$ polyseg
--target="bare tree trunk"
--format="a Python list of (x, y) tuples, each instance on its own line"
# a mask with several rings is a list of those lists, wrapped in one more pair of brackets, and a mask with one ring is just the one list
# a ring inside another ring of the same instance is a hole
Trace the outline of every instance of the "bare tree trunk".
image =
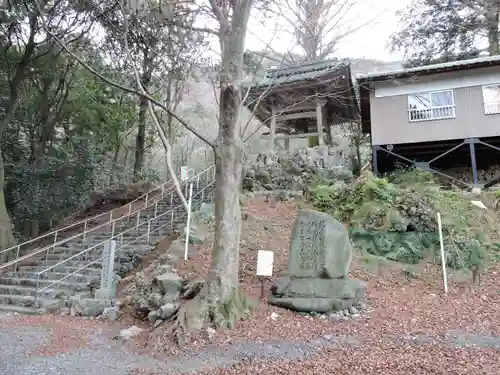
[(112, 160), (112, 171), (110, 180), (110, 184), (112, 185), (116, 184), (117, 180), (117, 176), (116, 172), (118, 168), (118, 163), (120, 151), (121, 148), (119, 143), (115, 148), (115, 151)]
[[(19, 103), (20, 89), (22, 84), (25, 79), (30, 59), (35, 49), (34, 37), (35, 33), (35, 28), (37, 24), (37, 17), (35, 15), (30, 18), (30, 32), (29, 39), (24, 52), (23, 57), (16, 69), (15, 73), (10, 83), (10, 96), (4, 109), (5, 113), (3, 117), (0, 121), (0, 138), (2, 136), (12, 120), (13, 119)], [(13, 245), (15, 241), (12, 230), (12, 224), (6, 206), (4, 190), (5, 184), (4, 172), (5, 174), (2, 151), (0, 148), (0, 249), (4, 249)], [(5, 253), (3, 257), (0, 256), (0, 262), (5, 261), (10, 255)]]
[[(144, 166), (145, 149), (146, 127), (147, 114), (149, 107), (149, 102), (147, 98), (141, 96), (140, 103), (140, 107), (138, 121), (138, 131), (136, 139), (136, 145), (134, 169), (133, 173), (134, 175), (134, 181), (136, 181), (140, 178), (140, 174)], [(149, 54), (149, 49), (145, 48), (142, 67), (142, 73), (141, 82), (145, 90), (148, 91), (151, 80), (153, 67), (152, 68), (153, 61)]]
[(134, 177), (134, 181), (136, 181), (140, 178), (140, 174), (143, 168), (144, 162), (145, 145), (146, 127), (146, 116), (148, 108), (148, 103), (147, 99), (143, 97), (140, 102), (140, 108), (138, 122), (138, 130), (136, 138), (136, 147), (135, 154), (134, 171), (133, 169)]
[(238, 120), (239, 103), (241, 98), (238, 88), (230, 85), (221, 90), (220, 111), (225, 114), (220, 117), (220, 126), (215, 148), (216, 183), (215, 188), (215, 232), (211, 267), (204, 287), (196, 298), (187, 302), (178, 313), (178, 323), (182, 329), (187, 331), (201, 329), (207, 322), (218, 326), (233, 328), (238, 320), (248, 311), (249, 307), (248, 301), (239, 288), (239, 280), (238, 276), (241, 227), (240, 188), (243, 165), (243, 144), (239, 129), (234, 122)]
[[(10, 218), (7, 209), (5, 200), (4, 189), (5, 185), (4, 172), (4, 168), (3, 155), (0, 149), (0, 249), (5, 249), (13, 245), (15, 241), (12, 230), (12, 226)], [(6, 261), (13, 255), (11, 254), (5, 253), (0, 256), (0, 264)]]
[(488, 9), (486, 11), (486, 22), (488, 38), (488, 52), (492, 55), (496, 55), (500, 54), (499, 27), (499, 20), (500, 10), (498, 2), (494, 0), (494, 4), (490, 4)]
[[(212, 253), (212, 262), (207, 283), (210, 296), (224, 302), (229, 300), (239, 287), (238, 277), (239, 249), (241, 229), (240, 190), (240, 186), (242, 175), (243, 151), (241, 138), (229, 136), (221, 132), (218, 138), (215, 151), (216, 157), (215, 164), (216, 168), (215, 205), (215, 232), (214, 245)], [(226, 103), (221, 102), (221, 111)], [(227, 108), (228, 112), (235, 108)]]
[(249, 306), (246, 298), (240, 290), (238, 277), (241, 228), (240, 187), (244, 157), (240, 113), (242, 106), (242, 96), (240, 85), (243, 67), (244, 42), (252, 0), (237, 2), (234, 7), (231, 22), (224, 18), (220, 9), (215, 1), (210, 2), (221, 24), (220, 38), (222, 55), (222, 61), (220, 74), (219, 125), (219, 133), (214, 145), (216, 173), (215, 196), (215, 233), (212, 254), (212, 262), (206, 283), (196, 298), (183, 305), (178, 315), (178, 323), (185, 329), (200, 329), (207, 323), (219, 326), (233, 328), (238, 320), (248, 311)]

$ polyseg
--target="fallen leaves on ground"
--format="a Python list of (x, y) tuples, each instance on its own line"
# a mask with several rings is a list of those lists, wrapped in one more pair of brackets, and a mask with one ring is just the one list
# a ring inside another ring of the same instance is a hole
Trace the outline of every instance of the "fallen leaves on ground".
[[(444, 295), (439, 267), (431, 265), (426, 267), (421, 277), (411, 279), (405, 276), (400, 267), (388, 267), (377, 274), (366, 269), (358, 259), (354, 259), (349, 277), (365, 280), (367, 284), (366, 301), (370, 310), (363, 313), (360, 319), (339, 322), (314, 318), (271, 306), (264, 301), (259, 302), (246, 320), (239, 322), (234, 330), (219, 330), (209, 342), (222, 344), (248, 340), (301, 339), (311, 339), (327, 334), (346, 336), (358, 336), (375, 339), (378, 335), (413, 334), (442, 335), (454, 329), (489, 334), (500, 333), (500, 301), (496, 278), (500, 271), (498, 266), (490, 267), (480, 284), (474, 287), (450, 280), (448, 295)], [(244, 209), (249, 218), (244, 221), (241, 241), (240, 278), (242, 287), (247, 294), (255, 300), (259, 300), (261, 287), (259, 278), (254, 275), (258, 250), (273, 250), (275, 254), (274, 273), (278, 275), (286, 270), (291, 230), (297, 211), (293, 201), (267, 203), (263, 198), (255, 198)], [(205, 275), (210, 263), (211, 243), (207, 241), (197, 254), (181, 269), (183, 273)], [(202, 335), (193, 335), (189, 345), (202, 345), (207, 342)], [(264, 292), (268, 295), (273, 280), (266, 280)], [(272, 312), (277, 315), (276, 319), (271, 318)]]
[(406, 375), (410, 374), (427, 375), (469, 375), (498, 374), (499, 351), (467, 348), (452, 348), (436, 345), (407, 345), (380, 341), (354, 347), (348, 346), (333, 346), (322, 349), (316, 354), (300, 360), (256, 361), (243, 362), (230, 368), (222, 368), (196, 373), (200, 375), (275, 375), (282, 374), (321, 375), (325, 374), (346, 375), (350, 374), (363, 375)]
[(111, 331), (110, 325), (100, 321), (87, 319), (78, 317), (47, 315), (36, 316), (20, 315), (5, 315), (0, 322), (0, 328), (4, 327), (6, 328), (21, 327), (24, 329), (28, 327), (39, 327), (47, 332), (47, 341), (26, 354), (32, 356), (54, 356), (60, 353), (70, 352), (91, 346), (91, 337), (98, 331)]

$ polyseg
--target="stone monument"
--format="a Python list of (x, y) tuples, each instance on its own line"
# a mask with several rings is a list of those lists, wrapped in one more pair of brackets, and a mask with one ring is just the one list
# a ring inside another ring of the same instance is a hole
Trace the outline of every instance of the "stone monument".
[(358, 303), (364, 294), (366, 285), (361, 281), (347, 278), (352, 257), (352, 248), (347, 229), (338, 221), (329, 215), (318, 211), (306, 209), (299, 212), (293, 228), (288, 261), (288, 275), (277, 279), (272, 288), (268, 303), (300, 312), (309, 312), (326, 313), (348, 308)]
[(111, 240), (104, 243), (102, 266), (101, 272), (100, 288), (95, 291), (96, 298), (101, 299), (111, 299), (115, 298), (116, 293), (116, 289), (114, 273), (114, 261), (115, 257), (116, 241)]

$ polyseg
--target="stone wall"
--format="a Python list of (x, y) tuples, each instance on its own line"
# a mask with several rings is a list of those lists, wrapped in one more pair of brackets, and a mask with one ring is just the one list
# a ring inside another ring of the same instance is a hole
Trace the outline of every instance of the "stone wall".
[(255, 159), (248, 162), (245, 171), (243, 186), (245, 190), (255, 191), (264, 190), (301, 190), (306, 187), (312, 182), (316, 180), (348, 180), (352, 178), (352, 173), (345, 159), (344, 151), (344, 147), (337, 147), (319, 146), (312, 148), (305, 148), (287, 152), (284, 151), (280, 152), (270, 151), (258, 154)]
[[(442, 171), (444, 173), (467, 183), (472, 183), (472, 171), (471, 167), (461, 167)], [(500, 176), (500, 165), (495, 165), (488, 168), (489, 169), (478, 170), (478, 177), (479, 183), (484, 183), (496, 177)], [(452, 180), (444, 178), (444, 182), (450, 183)]]

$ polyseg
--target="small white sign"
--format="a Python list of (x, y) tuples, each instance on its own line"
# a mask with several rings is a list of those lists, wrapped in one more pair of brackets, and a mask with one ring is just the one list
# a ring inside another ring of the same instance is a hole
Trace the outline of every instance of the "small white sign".
[(259, 250), (258, 252), (257, 265), (257, 273), (256, 271), (257, 276), (272, 276), (273, 270), (273, 262), (274, 252), (272, 251), (267, 251)]
[(181, 169), (181, 181), (185, 181), (189, 178), (188, 171), (189, 173), (189, 169), (188, 166), (182, 166)]

